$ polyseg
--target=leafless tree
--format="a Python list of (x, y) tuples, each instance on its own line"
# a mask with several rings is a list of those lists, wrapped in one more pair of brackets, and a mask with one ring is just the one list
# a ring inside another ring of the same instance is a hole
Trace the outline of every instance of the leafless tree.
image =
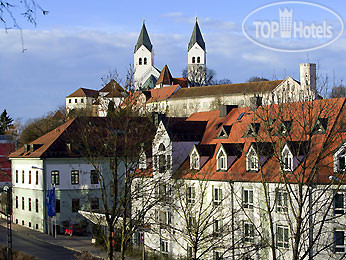
[(265, 206), (257, 209), (266, 221), (254, 227), (264, 246), (270, 248), (272, 259), (312, 259), (318, 256), (334, 259), (336, 250), (333, 227), (346, 228), (344, 211), (338, 212), (336, 206), (340, 201), (339, 191), (343, 183), (345, 166), (342, 157), (334, 158), (344, 141), (345, 117), (345, 99), (331, 99), (293, 103), (283, 103), (276, 105), (261, 106), (250, 113), (250, 124), (247, 130), (248, 138), (252, 138), (255, 156), (249, 158), (247, 163), (253, 163), (260, 176), (262, 187), (258, 196), (262, 199)]

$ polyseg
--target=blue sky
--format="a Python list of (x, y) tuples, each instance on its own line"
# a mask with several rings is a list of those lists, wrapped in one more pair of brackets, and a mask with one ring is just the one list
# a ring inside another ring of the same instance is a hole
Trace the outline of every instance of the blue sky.
[[(346, 64), (346, 40), (345, 33), (336, 41), (329, 46), (309, 52), (291, 53), (272, 51), (256, 45), (246, 38), (241, 29), (242, 20), (253, 10), (274, 1), (225, 1), (221, 0), (209, 1), (119, 1), (59, 0), (40, 1), (41, 6), (50, 13), (45, 16), (37, 14), (37, 26), (26, 23), (21, 19), (17, 20), (23, 29), (23, 34), (26, 51), (22, 54), (20, 35), (17, 30), (0, 31), (0, 88), (1, 92), (0, 110), (6, 108), (12, 117), (24, 121), (41, 116), (65, 103), (65, 97), (80, 87), (99, 89), (102, 83), (100, 78), (110, 70), (116, 69), (120, 75), (124, 76), (128, 65), (133, 62), (133, 50), (144, 18), (155, 52), (155, 66), (161, 70), (166, 63), (175, 77), (181, 76), (181, 72), (187, 64), (187, 46), (192, 30), (196, 15), (206, 43), (207, 53), (207, 66), (215, 71), (218, 79), (228, 78), (234, 82), (243, 82), (253, 75), (266, 77), (270, 79), (281, 79), (289, 75), (299, 80), (299, 63), (310, 61), (319, 64), (319, 74), (323, 76), (328, 75), (330, 85), (333, 81), (333, 74), (337, 82), (344, 80)], [(346, 17), (346, 4), (342, 1), (313, 1), (336, 11), (342, 18)], [(307, 7), (307, 15), (320, 21), (324, 17), (314, 17)]]

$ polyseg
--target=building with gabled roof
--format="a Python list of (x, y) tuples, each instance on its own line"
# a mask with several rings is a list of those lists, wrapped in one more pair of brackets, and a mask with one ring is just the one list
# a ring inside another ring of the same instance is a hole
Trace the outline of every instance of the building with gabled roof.
[(120, 84), (113, 79), (103, 87), (99, 90), (95, 90), (83, 88), (80, 88), (68, 96), (66, 98), (66, 106), (65, 106), (67, 114), (74, 110), (78, 110), (82, 109), (86, 110), (86, 113), (95, 116), (105, 117), (107, 114), (108, 106), (111, 101), (114, 103), (114, 106), (118, 106), (123, 100), (127, 94), (125, 90), (119, 85)]
[[(233, 259), (273, 259), (270, 244), (275, 248), (276, 258), (290, 259), (294, 252), (292, 248), (296, 241), (299, 245), (299, 257), (305, 255), (314, 255), (314, 259), (343, 259), (346, 248), (346, 187), (345, 182), (346, 152), (345, 133), (346, 98), (333, 99), (262, 105), (255, 109), (233, 106), (223, 110), (194, 113), (184, 121), (191, 123), (204, 124), (202, 133), (195, 134), (195, 130), (183, 126), (181, 118), (171, 125), (162, 120), (157, 131), (153, 144), (153, 178), (159, 178), (166, 190), (168, 198), (157, 204), (156, 208), (146, 216), (151, 225), (144, 232), (144, 242), (147, 248), (170, 256), (193, 258), (193, 232), (189, 233), (192, 224), (199, 226), (199, 222), (208, 223), (195, 232), (208, 243), (199, 242), (197, 256), (204, 259)], [(187, 139), (177, 139), (169, 132), (176, 133), (175, 126), (180, 124)], [(304, 227), (297, 232), (296, 224), (301, 220)], [(255, 125), (256, 130), (249, 134), (248, 129)], [(271, 241), (270, 224), (275, 232)], [(275, 243), (263, 244), (263, 238)], [(295, 215), (302, 212), (298, 221)], [(202, 207), (200, 195), (204, 198)], [(301, 240), (297, 241), (296, 231)], [(205, 189), (201, 194), (201, 186)]]
[[(47, 215), (46, 196), (48, 191), (55, 187), (56, 207), (56, 229), (58, 233), (63, 231), (63, 227), (75, 224), (79, 224), (84, 221), (84, 217), (79, 214), (78, 210), (93, 211), (102, 211), (102, 203), (101, 178), (106, 191), (109, 195), (112, 184), (114, 165), (110, 162), (114, 159), (107, 150), (104, 143), (112, 143), (106, 141), (115, 133), (120, 134), (115, 146), (111, 149), (116, 152), (119, 160), (117, 164), (120, 181), (124, 171), (124, 163), (119, 159), (127, 154), (130, 158), (138, 149), (129, 150), (138, 144), (138, 136), (132, 137), (125, 143), (128, 150), (124, 149), (125, 141), (121, 134), (121, 127), (118, 122), (107, 117), (77, 117), (68, 121), (62, 125), (15, 151), (9, 155), (12, 168), (13, 222), (42, 232), (47, 232), (50, 221)], [(145, 124), (145, 137), (151, 135), (150, 123), (147, 119), (133, 117), (127, 122), (142, 133)], [(88, 149), (99, 155), (96, 162), (92, 161), (87, 153)]]

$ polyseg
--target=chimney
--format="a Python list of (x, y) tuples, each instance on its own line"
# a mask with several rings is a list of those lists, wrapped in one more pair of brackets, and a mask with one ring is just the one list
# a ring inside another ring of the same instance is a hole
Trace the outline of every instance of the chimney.
[(310, 88), (311, 91), (316, 91), (316, 64), (312, 63), (304, 63), (300, 64), (300, 80), (301, 86), (305, 89)]
[(220, 117), (226, 117), (232, 109), (239, 107), (236, 105), (221, 105), (220, 108)]
[(255, 111), (258, 107), (262, 105), (262, 97), (258, 96), (253, 96), (255, 97), (251, 97), (250, 100), (250, 109), (253, 111)]

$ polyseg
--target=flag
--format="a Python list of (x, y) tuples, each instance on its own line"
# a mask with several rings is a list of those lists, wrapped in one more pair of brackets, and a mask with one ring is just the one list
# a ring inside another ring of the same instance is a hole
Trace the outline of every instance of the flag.
[(48, 216), (51, 217), (52, 217), (56, 215), (55, 202), (55, 187), (53, 187), (53, 188), (50, 192), (48, 189), (46, 197), (46, 202), (48, 210)]

